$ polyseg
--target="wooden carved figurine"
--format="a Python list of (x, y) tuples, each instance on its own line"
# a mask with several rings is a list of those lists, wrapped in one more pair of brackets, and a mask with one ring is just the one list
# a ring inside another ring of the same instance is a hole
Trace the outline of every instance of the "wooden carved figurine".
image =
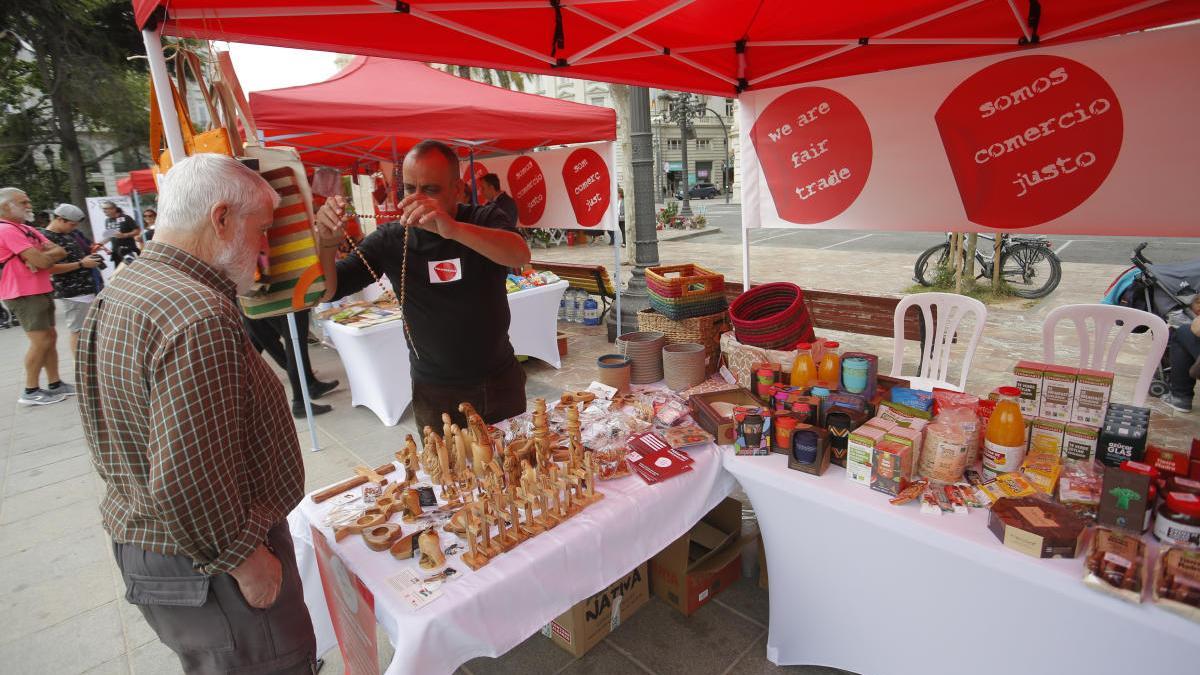
[(464, 509), (468, 514), (466, 525), (466, 535), (468, 551), (461, 556), (464, 563), (473, 570), (477, 570), (488, 563), (488, 557), (481, 552), (478, 541), (479, 537), (479, 526), (476, 520), (472, 509)]
[(419, 564), (422, 569), (430, 570), (442, 567), (445, 563), (445, 557), (440, 545), (440, 539), (436, 531), (432, 529), (427, 529), (420, 533), (418, 540), (418, 547), (420, 551), (420, 555)]
[(403, 510), (402, 521), (406, 523), (411, 523), (415, 522), (417, 518), (424, 513), (420, 504), (420, 494), (418, 490), (414, 489), (409, 489), (404, 493), (403, 500)]
[(410, 433), (406, 435), (404, 448), (400, 451), (395, 453), (396, 458), (399, 460), (405, 471), (404, 484), (411, 484), (417, 480), (417, 473), (419, 465), (419, 458), (415, 441)]

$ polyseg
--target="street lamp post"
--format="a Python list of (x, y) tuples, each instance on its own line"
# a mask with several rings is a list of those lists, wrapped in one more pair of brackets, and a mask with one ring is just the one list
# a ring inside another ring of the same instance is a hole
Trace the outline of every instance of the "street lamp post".
[(664, 119), (678, 124), (680, 128), (682, 171), (682, 203), (679, 215), (684, 216), (691, 216), (689, 197), (689, 181), (687, 148), (688, 144), (688, 132), (691, 127), (691, 120), (703, 114), (706, 107), (702, 100), (687, 92), (675, 94), (660, 93), (659, 99), (666, 105), (667, 109), (664, 113)]
[(729, 147), (729, 136), (728, 129), (718, 113), (710, 108), (706, 108), (707, 111), (712, 113), (721, 126), (723, 131), (724, 149), (725, 158), (722, 170), (722, 190), (724, 193), (725, 203), (728, 204), (731, 196), (728, 187), (728, 175), (730, 162)]
[(688, 151), (688, 116), (685, 114), (679, 116), (678, 120), (680, 128), (682, 164), (682, 204), (679, 215), (686, 217), (692, 215), (689, 198)]

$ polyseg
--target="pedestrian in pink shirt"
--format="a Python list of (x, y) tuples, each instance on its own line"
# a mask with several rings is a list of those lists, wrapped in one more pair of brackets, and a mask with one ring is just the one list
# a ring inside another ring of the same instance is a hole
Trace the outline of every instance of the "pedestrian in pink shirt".
[[(20, 323), (30, 342), (24, 361), (26, 376), (25, 390), (17, 402), (26, 405), (45, 405), (62, 401), (66, 396), (75, 394), (73, 386), (62, 382), (59, 378), (51, 268), (68, 254), (63, 248), (49, 241), (34, 228), (25, 223), (32, 217), (32, 204), (28, 196), (17, 187), (0, 188), (0, 263), (4, 264), (0, 276), (0, 298)], [(40, 374), (44, 368), (48, 382), (46, 389), (39, 388)]]

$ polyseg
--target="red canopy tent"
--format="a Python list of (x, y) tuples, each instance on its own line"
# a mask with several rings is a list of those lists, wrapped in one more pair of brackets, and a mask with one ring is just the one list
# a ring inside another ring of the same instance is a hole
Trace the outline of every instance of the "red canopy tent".
[(343, 168), (357, 161), (390, 161), (424, 138), (437, 138), (457, 145), (464, 157), (472, 147), (477, 155), (517, 152), (544, 145), (616, 140), (616, 115), (612, 109), (526, 94), (468, 80), (413, 62), (359, 56), (333, 78), (315, 84), (250, 93), (250, 107), (266, 141), (296, 147), (306, 164)]
[(1055, 44), (1117, 34), (1199, 18), (1200, 4), (1194, 0), (1045, 0), (896, 0), (892, 2), (797, 3), (791, 0), (732, 1), (724, 0), (517, 0), (425, 0), (406, 2), (387, 0), (133, 0), (139, 25), (172, 35), (489, 67), (731, 96), (742, 91), (1019, 50), (1029, 43)]
[(124, 195), (129, 195), (135, 191), (141, 194), (157, 193), (157, 184), (150, 169), (134, 170), (128, 176), (117, 181), (117, 189), (119, 194)]

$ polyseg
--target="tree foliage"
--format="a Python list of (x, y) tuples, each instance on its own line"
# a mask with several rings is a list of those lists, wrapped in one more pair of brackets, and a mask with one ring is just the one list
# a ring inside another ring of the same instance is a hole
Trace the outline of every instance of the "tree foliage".
[[(58, 202), (69, 201), (82, 205), (83, 198), (91, 195), (86, 176), (105, 158), (114, 154), (144, 165), (146, 157), (148, 77), (144, 60), (128, 60), (129, 56), (142, 53), (142, 43), (133, 18), (132, 5), (126, 0), (30, 0), (0, 3), (0, 117), (0, 185), (16, 185), (28, 191), (37, 208), (47, 208)], [(97, 155), (81, 135), (104, 137), (110, 148)]]

